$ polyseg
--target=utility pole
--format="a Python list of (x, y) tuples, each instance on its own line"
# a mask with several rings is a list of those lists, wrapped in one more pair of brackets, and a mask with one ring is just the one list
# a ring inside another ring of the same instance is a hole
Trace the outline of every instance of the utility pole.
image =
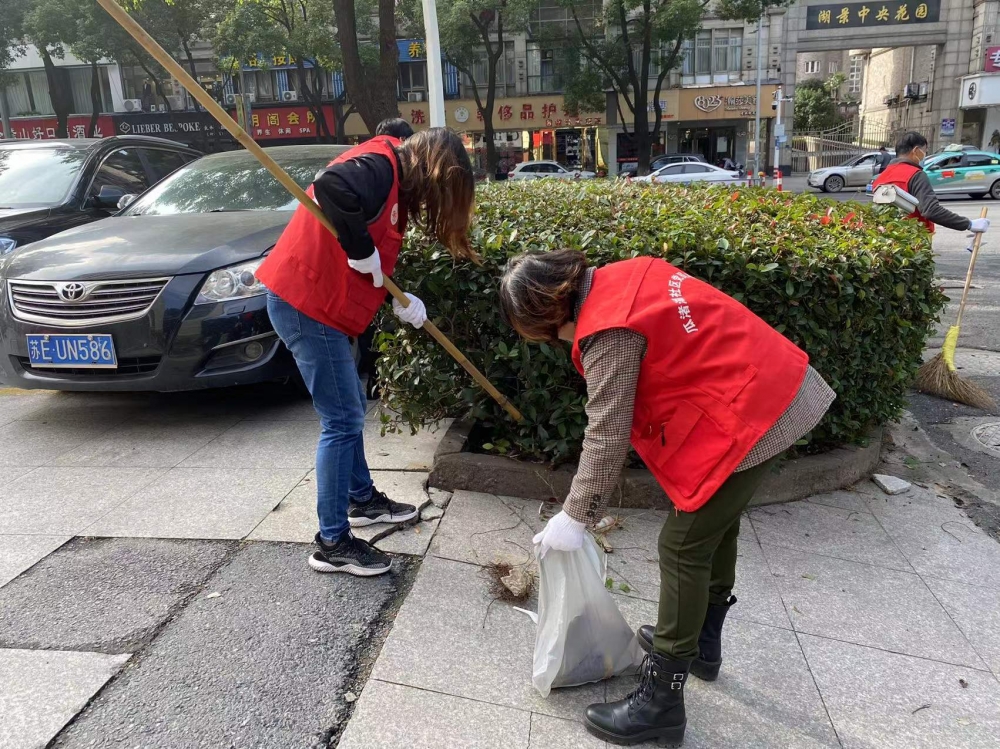
[(445, 127), (445, 114), (441, 54), (436, 7), (436, 0), (422, 0), (425, 31), (426, 56), (428, 75), (428, 89), (430, 120), (430, 127)]
[(752, 184), (757, 180), (760, 170), (760, 146), (761, 102), (761, 80), (762, 70), (761, 66), (762, 50), (762, 34), (763, 12), (758, 20), (757, 31), (756, 60), (756, 103), (755, 120), (754, 141), (755, 145), (754, 156), (754, 170)]
[(774, 155), (774, 165), (776, 181), (780, 179), (780, 145), (781, 139), (784, 134), (782, 122), (783, 92), (780, 84), (776, 91), (775, 96), (776, 111)]

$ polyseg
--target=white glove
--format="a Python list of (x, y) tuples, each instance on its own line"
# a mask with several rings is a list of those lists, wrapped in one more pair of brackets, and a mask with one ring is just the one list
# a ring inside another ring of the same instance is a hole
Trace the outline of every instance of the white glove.
[(371, 274), (373, 281), (373, 285), (377, 288), (383, 287), (383, 277), (379, 253), (377, 247), (370, 257), (360, 260), (348, 259), (348, 265), (357, 272), (364, 274)]
[(427, 320), (427, 315), (424, 303), (417, 297), (409, 293), (404, 294), (410, 301), (410, 305), (404, 308), (400, 302), (394, 298), (392, 303), (393, 311), (398, 318), (416, 328), (421, 328)]
[(540, 546), (539, 557), (544, 556), (549, 549), (560, 551), (573, 551), (582, 547), (586, 530), (585, 524), (575, 520), (565, 513), (565, 511), (561, 511), (548, 522), (541, 532), (534, 536), (533, 543)]
[(990, 222), (988, 218), (977, 218), (971, 220), (970, 231), (973, 233), (983, 233), (987, 231), (990, 225)]

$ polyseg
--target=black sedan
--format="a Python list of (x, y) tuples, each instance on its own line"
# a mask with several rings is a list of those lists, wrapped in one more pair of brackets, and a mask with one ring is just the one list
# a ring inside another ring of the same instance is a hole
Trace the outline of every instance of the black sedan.
[(122, 136), (102, 139), (78, 139), (0, 142), (0, 255), (8, 254), (16, 248), (73, 227), (107, 217), (117, 211), (120, 198), (127, 193), (141, 193), (181, 166), (199, 157), (198, 152), (173, 141), (150, 137)]
[[(294, 363), (274, 332), (267, 315), (265, 292), (253, 274), (291, 217), (296, 202), (246, 151), (209, 155), (187, 165), (135, 200), (117, 216), (61, 233), (0, 258), (0, 380), (13, 387), (78, 390), (174, 391), (289, 379), (295, 375)], [(303, 187), (345, 146), (288, 146), (269, 149), (269, 153)]]

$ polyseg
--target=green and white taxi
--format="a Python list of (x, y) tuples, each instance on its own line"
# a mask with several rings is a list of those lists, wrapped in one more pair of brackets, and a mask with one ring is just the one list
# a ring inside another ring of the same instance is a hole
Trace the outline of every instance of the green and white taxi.
[(954, 150), (931, 155), (922, 162), (922, 166), (930, 181), (932, 187), (936, 193), (965, 193), (974, 198), (982, 198), (988, 194), (995, 199), (1000, 199), (1000, 154), (976, 150)]

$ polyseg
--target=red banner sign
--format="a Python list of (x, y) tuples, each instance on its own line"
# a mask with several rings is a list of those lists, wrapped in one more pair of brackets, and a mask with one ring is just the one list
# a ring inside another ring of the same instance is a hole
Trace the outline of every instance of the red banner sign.
[[(255, 140), (298, 138), (316, 137), (319, 133), (318, 124), (311, 110), (307, 107), (292, 107), (254, 108), (251, 114), (251, 128), (250, 133)], [(334, 133), (334, 123), (331, 107), (323, 106), (323, 113), (330, 133)]]
[(986, 48), (984, 70), (986, 72), (995, 72), (1000, 71), (1000, 46), (995, 46)]
[[(52, 139), (56, 138), (57, 119), (52, 117), (11, 118), (11, 127), (14, 139)], [(68, 117), (68, 134), (70, 138), (88, 138), (88, 130), (91, 118), (89, 115), (76, 115)], [(93, 136), (99, 138), (114, 135), (115, 131), (113, 120), (110, 115), (100, 115)], [(4, 138), (1, 128), (0, 130), (0, 139)]]

